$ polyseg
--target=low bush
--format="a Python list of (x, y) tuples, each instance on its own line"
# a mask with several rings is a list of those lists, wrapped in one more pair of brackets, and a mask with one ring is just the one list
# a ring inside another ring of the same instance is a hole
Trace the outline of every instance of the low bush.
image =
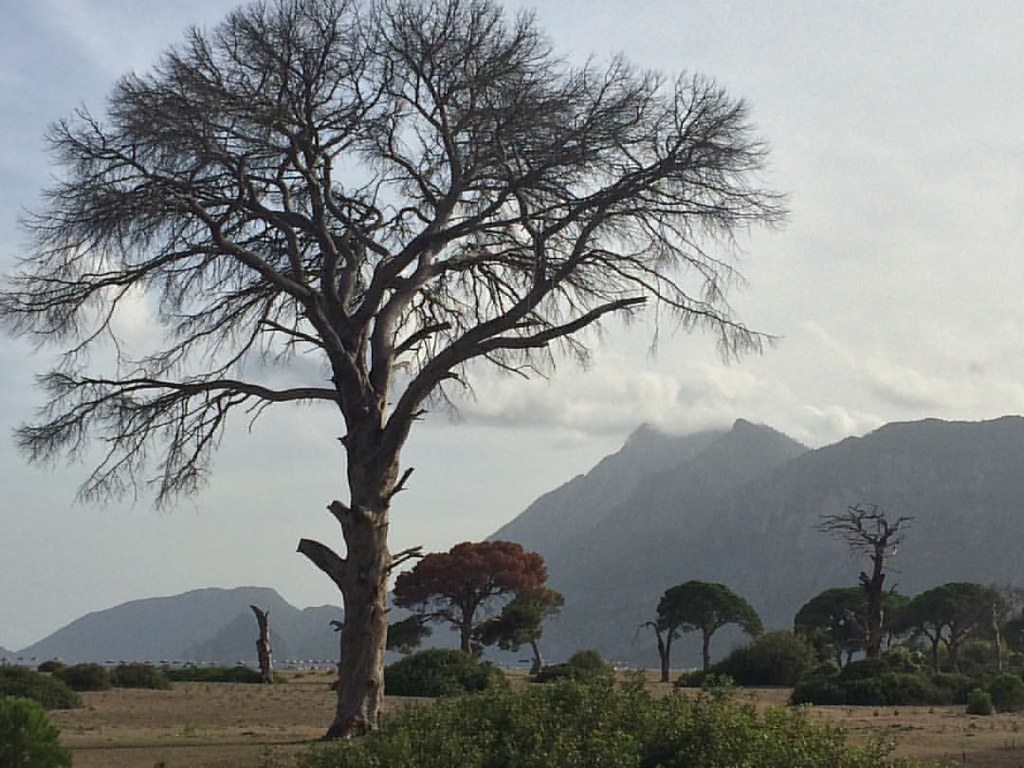
[(68, 685), (72, 690), (81, 692), (109, 690), (112, 686), (110, 674), (107, 668), (95, 663), (84, 663), (62, 667), (54, 671), (53, 675)]
[(66, 666), (62, 661), (56, 659), (52, 659), (43, 662), (37, 666), (37, 671), (45, 673), (52, 673)]
[(262, 684), (262, 678), (259, 671), (242, 665), (231, 667), (203, 667), (161, 668), (170, 682), (236, 683), (253, 684)]
[[(922, 672), (893, 671), (883, 658), (852, 662), (841, 670), (833, 666), (820, 666), (799, 680), (792, 693), (791, 702), (795, 704), (807, 703), (841, 705), (928, 705), (962, 703), (967, 695), (965, 689), (961, 697), (959, 681), (944, 680), (949, 685), (939, 686), (933, 677)], [(903, 665), (897, 663), (897, 670)]]
[(587, 649), (574, 652), (566, 662), (559, 664), (546, 666), (533, 678), (533, 682), (544, 683), (556, 680), (567, 679), (579, 682), (612, 682), (615, 676), (613, 666), (603, 660), (597, 650)]
[(986, 689), (991, 697), (994, 708), (1000, 712), (1015, 712), (1024, 709), (1024, 681), (1018, 676), (1012, 673), (1002, 673), (990, 681)]
[(58, 728), (50, 722), (42, 705), (33, 699), (0, 695), (0, 765), (4, 768), (69, 768), (72, 764), (70, 752), (60, 744)]
[(68, 709), (81, 706), (81, 698), (61, 680), (46, 674), (18, 666), (0, 666), (0, 696), (9, 696), (29, 698), (36, 701), (46, 709)]
[(748, 644), (732, 651), (726, 658), (712, 666), (711, 673), (730, 677), (740, 686), (793, 686), (815, 662), (816, 656), (812, 647), (804, 638), (784, 630), (766, 632)]
[(300, 768), (376, 768), (387, 765), (408, 768), (617, 768), (624, 766), (727, 768), (793, 768), (801, 766), (828, 766), (832, 768), (878, 768), (908, 765), (888, 758), (888, 744), (850, 745), (840, 730), (809, 719), (802, 710), (779, 708), (760, 714), (754, 706), (733, 701), (724, 689), (700, 692), (696, 698), (676, 693), (653, 697), (640, 683), (617, 688), (610, 684), (586, 684), (562, 679), (549, 685), (531, 686), (518, 693), (501, 688), (398, 710), (383, 723), (382, 729), (361, 739), (318, 745), (299, 756)]
[(505, 684), (504, 677), (494, 665), (479, 660), (466, 653), (452, 649), (429, 649), (406, 656), (385, 668), (385, 692), (390, 695), (421, 697), (439, 697), (483, 690), (491, 686)]
[(979, 688), (974, 688), (968, 695), (966, 709), (966, 714), (987, 716), (994, 714), (994, 708), (992, 698), (988, 692)]
[(165, 671), (150, 664), (140, 663), (122, 663), (110, 670), (110, 679), (113, 687), (126, 688), (167, 690), (172, 686)]

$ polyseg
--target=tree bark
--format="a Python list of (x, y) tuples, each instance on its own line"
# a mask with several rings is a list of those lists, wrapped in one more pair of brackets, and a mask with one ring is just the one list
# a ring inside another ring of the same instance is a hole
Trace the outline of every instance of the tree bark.
[(867, 658), (876, 658), (880, 657), (883, 634), (883, 590), (885, 575), (882, 570), (884, 565), (883, 553), (877, 552), (872, 558), (873, 566), (871, 577), (861, 571), (860, 580), (868, 603), (867, 620), (867, 631), (865, 641), (865, 654)]
[(266, 684), (273, 683), (273, 678), (271, 648), (269, 632), (269, 611), (263, 611), (255, 605), (250, 605), (257, 619), (259, 632), (256, 644), (258, 661), (262, 682)]
[(351, 429), (344, 443), (347, 449), (349, 486), (352, 493), (351, 506), (334, 500), (327, 508), (341, 525), (347, 556), (343, 558), (321, 543), (306, 539), (300, 541), (299, 550), (332, 579), (342, 592), (345, 613), (340, 645), (338, 699), (334, 718), (326, 734), (325, 739), (356, 737), (376, 729), (384, 695), (383, 672), (387, 635), (387, 582), (392, 560), (388, 546), (389, 502), (397, 486), (398, 456), (380, 451), (379, 432), (363, 423), (358, 431)]
[(710, 642), (713, 631), (706, 628), (702, 630), (702, 654), (703, 670), (706, 674), (709, 671), (711, 663), (710, 658)]

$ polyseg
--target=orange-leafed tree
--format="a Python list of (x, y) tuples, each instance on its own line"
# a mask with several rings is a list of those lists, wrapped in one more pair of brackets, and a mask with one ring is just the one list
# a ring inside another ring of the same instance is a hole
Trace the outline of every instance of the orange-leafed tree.
[(464, 542), (456, 545), (447, 552), (431, 553), (421, 559), (414, 568), (398, 576), (394, 588), (394, 604), (434, 621), (447, 622), (459, 631), (461, 651), (472, 652), (472, 641), (478, 618), (484, 609), (495, 606), (501, 598), (541, 587), (547, 579), (547, 570), (541, 554), (527, 551), (518, 543), (506, 541), (487, 541), (483, 542)]

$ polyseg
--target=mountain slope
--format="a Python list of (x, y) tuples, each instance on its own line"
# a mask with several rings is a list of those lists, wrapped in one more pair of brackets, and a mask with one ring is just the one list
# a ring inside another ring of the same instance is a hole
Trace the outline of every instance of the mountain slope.
[[(549, 560), (550, 586), (566, 593), (566, 608), (546, 631), (543, 646), (555, 661), (580, 647), (595, 647), (611, 658), (650, 666), (656, 661), (653, 639), (638, 632), (638, 625), (653, 617), (657, 600), (667, 587), (692, 578), (723, 582), (748, 599), (770, 627), (788, 627), (800, 605), (826, 587), (855, 583), (863, 561), (849, 553), (844, 544), (816, 531), (821, 515), (843, 512), (849, 505), (877, 505), (889, 514), (915, 516), (886, 583), (909, 595), (950, 580), (1024, 584), (1024, 567), (1017, 544), (1024, 536), (1024, 419), (1015, 416), (979, 423), (928, 421), (887, 425), (866, 436), (808, 452), (778, 432), (742, 422), (673, 470), (650, 473), (619, 505), (601, 512), (599, 521), (553, 547), (533, 535), (534, 547)], [(679, 643), (679, 664), (696, 660), (696, 641), (688, 636)], [(713, 646), (721, 656), (737, 637), (725, 634)]]
[(490, 539), (517, 541), (530, 550), (539, 551), (542, 545), (550, 551), (575, 540), (581, 532), (594, 526), (617, 506), (625, 501), (650, 474), (673, 468), (692, 458), (724, 433), (717, 431), (708, 431), (680, 437), (666, 435), (644, 424), (631, 434), (620, 451), (603, 459), (585, 475), (579, 475), (558, 488), (540, 497), (518, 516), (493, 534)]

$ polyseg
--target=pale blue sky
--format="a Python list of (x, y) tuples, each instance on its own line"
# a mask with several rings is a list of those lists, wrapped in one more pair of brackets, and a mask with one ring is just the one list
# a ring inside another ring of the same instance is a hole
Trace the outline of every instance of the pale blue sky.
[[(566, 365), (550, 383), (477, 377), (477, 400), (465, 403), (462, 423), (432, 416), (413, 435), (405, 460), (417, 468), (408, 492), (398, 496), (391, 539), (396, 550), (417, 543), (434, 550), (491, 533), (541, 493), (587, 469), (645, 419), (675, 431), (725, 425), (738, 416), (770, 424), (816, 447), (890, 421), (922, 418), (977, 419), (1024, 412), (1024, 320), (1022, 248), (1024, 241), (1024, 61), (1019, 44), (1024, 6), (1014, 2), (797, 2), (653, 0), (643, 3), (548, 1), (533, 6), (559, 50), (574, 58), (623, 52), (637, 63), (673, 73), (700, 70), (749, 102), (762, 135), (772, 146), (771, 181), (791, 196), (792, 219), (780, 233), (757, 233), (743, 242), (747, 287), (731, 296), (741, 316), (753, 326), (784, 336), (783, 344), (762, 357), (725, 367), (708, 339), (662, 336), (657, 358), (650, 357), (642, 325), (604, 337), (587, 372)], [(209, 490), (169, 512), (156, 513), (143, 501), (134, 506), (83, 507), (71, 504), (80, 469), (26, 467), (5, 436), (39, 404), (30, 376), (47, 362), (20, 343), (0, 338), (0, 484), (0, 645), (18, 649), (86, 612), (132, 599), (208, 586), (256, 584), (274, 587), (297, 606), (338, 601), (332, 585), (293, 550), (301, 535), (332, 542), (336, 532), (323, 506), (344, 493), (333, 413), (309, 409), (282, 409), (249, 435), (241, 427), (226, 440)], [(129, 69), (144, 70), (189, 23), (212, 24), (237, 3), (221, 0), (50, 0), (22, 3), (6, 0), (0, 56), (0, 270), (9, 270), (25, 239), (15, 224), (19, 208), (31, 208), (49, 173), (42, 137), (46, 125), (84, 102), (98, 113), (115, 78)]]

